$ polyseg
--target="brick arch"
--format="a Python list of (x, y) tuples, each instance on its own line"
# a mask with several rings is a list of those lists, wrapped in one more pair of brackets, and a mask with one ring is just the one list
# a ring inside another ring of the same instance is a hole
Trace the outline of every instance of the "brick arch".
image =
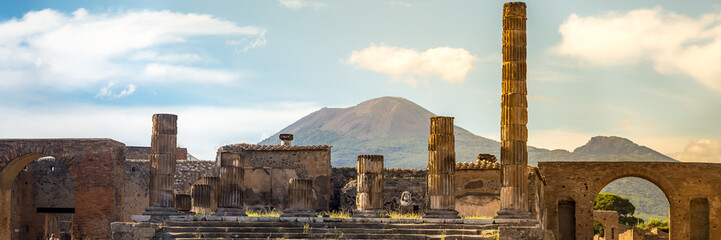
[[(52, 156), (69, 171), (74, 183), (76, 213), (73, 216), (73, 224), (72, 233), (74, 238), (85, 239), (109, 239), (111, 234), (110, 227), (111, 222), (121, 220), (124, 181), (125, 145), (119, 142), (109, 139), (2, 139), (0, 145), (0, 202), (9, 204), (12, 198), (12, 184), (20, 170), (39, 157)], [(0, 211), (0, 239), (10, 239), (10, 207), (3, 207)]]
[(603, 188), (614, 181), (620, 179), (630, 177), (635, 177), (643, 179), (648, 181), (652, 183), (660, 189), (664, 194), (670, 202), (669, 191), (674, 188), (673, 184), (664, 176), (653, 170), (645, 167), (635, 167), (631, 168), (621, 169), (621, 172), (616, 172), (609, 174), (605, 177), (600, 179), (599, 183), (596, 188), (596, 195), (598, 195)]
[(690, 213), (690, 202), (693, 196), (705, 196), (709, 199), (710, 212), (709, 235), (711, 239), (721, 239), (721, 192), (717, 191), (721, 188), (721, 164), (705, 163), (656, 162), (540, 162), (539, 167), (542, 173), (547, 179), (548, 184), (545, 189), (547, 215), (547, 229), (557, 232), (558, 222), (558, 210), (555, 205), (560, 196), (569, 196), (576, 201), (576, 239), (589, 240), (593, 238), (593, 202), (597, 194), (608, 184), (615, 180), (626, 177), (637, 177), (650, 181), (663, 191), (670, 205), (670, 233), (671, 239), (690, 239), (691, 235), (688, 223)]

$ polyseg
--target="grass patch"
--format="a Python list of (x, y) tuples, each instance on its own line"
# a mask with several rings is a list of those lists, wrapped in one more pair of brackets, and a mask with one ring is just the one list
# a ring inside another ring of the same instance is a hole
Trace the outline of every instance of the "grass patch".
[(270, 211), (258, 210), (250, 210), (246, 211), (246, 214), (250, 217), (279, 217), (281, 213), (274, 209)]
[(317, 217), (323, 217), (323, 215), (327, 215), (331, 218), (342, 218), (344, 219), (351, 218), (352, 213), (348, 212), (336, 210), (332, 210), (334, 211), (326, 211), (318, 213)]
[(415, 213), (405, 213), (405, 214), (393, 211), (391, 212), (385, 212), (380, 215), (385, 216), (386, 216), (390, 218), (405, 219), (418, 219), (423, 217), (424, 215), (425, 214)]

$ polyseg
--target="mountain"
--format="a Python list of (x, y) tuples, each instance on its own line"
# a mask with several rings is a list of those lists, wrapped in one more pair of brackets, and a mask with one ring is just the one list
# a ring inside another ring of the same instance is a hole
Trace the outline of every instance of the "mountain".
[[(323, 108), (306, 116), (259, 143), (267, 145), (279, 144), (278, 134), (283, 133), (294, 134), (294, 145), (332, 145), (332, 166), (355, 166), (357, 154), (384, 154), (386, 167), (426, 168), (427, 162), (427, 141), (429, 133), (429, 118), (435, 114), (409, 100), (398, 97), (382, 97), (369, 100), (348, 108)], [(676, 161), (645, 146), (640, 146), (626, 139), (618, 137), (599, 137), (592, 138), (587, 144), (571, 152), (564, 150), (551, 150), (529, 146), (529, 165), (535, 165), (540, 161)], [(458, 162), (473, 162), (479, 153), (487, 153), (499, 156), (500, 142), (475, 135), (461, 127), (455, 126), (454, 130), (456, 142), (456, 157)]]
[(618, 156), (633, 156), (642, 160), (667, 161), (676, 162), (677, 160), (673, 159), (645, 146), (640, 146), (627, 139), (614, 136), (607, 137), (603, 136), (597, 136), (591, 138), (588, 143), (580, 147), (576, 148), (573, 152), (576, 153), (589, 155), (610, 156), (614, 156), (614, 158), (618, 158)]
[[(260, 144), (279, 144), (278, 134), (283, 133), (295, 134), (293, 144), (298, 145), (332, 145), (332, 166), (355, 166), (357, 155), (364, 154), (384, 154), (385, 166), (390, 167), (425, 168), (427, 164), (427, 147), (430, 119), (435, 114), (409, 100), (398, 97), (382, 97), (363, 102), (355, 106), (347, 108), (323, 108), (306, 116), (259, 143)], [(456, 155), (458, 161), (474, 161), (479, 153), (489, 153), (498, 155), (500, 147), (499, 142), (475, 135), (460, 127), (455, 126), (454, 131), (456, 142)]]
[[(430, 118), (435, 114), (409, 100), (398, 97), (383, 97), (369, 100), (348, 108), (323, 108), (306, 116), (259, 143), (266, 145), (280, 145), (279, 133), (294, 133), (294, 145), (332, 145), (332, 166), (355, 166), (358, 154), (384, 154), (386, 167), (425, 168), (428, 160), (427, 145), (428, 141)], [(529, 146), (529, 165), (536, 165), (538, 161), (677, 161), (647, 147), (638, 145), (627, 139), (613, 136), (599, 136), (590, 138), (589, 142), (571, 152), (564, 150), (551, 150)], [(608, 192), (627, 197), (636, 205), (639, 216), (644, 217), (668, 218), (668, 202), (658, 188), (651, 183), (639, 178), (623, 178), (608, 184), (602, 192)], [(473, 162), (479, 153), (488, 153), (499, 157), (500, 143), (471, 133), (455, 125), (456, 152), (457, 162)]]

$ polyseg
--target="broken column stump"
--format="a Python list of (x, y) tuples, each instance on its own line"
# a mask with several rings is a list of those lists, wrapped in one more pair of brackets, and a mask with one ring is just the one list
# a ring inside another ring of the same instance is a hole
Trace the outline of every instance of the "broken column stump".
[(436, 116), (431, 118), (428, 151), (429, 149), (429, 157), (427, 179), (427, 187), (430, 200), (430, 209), (426, 211), (424, 218), (460, 218), (455, 210), (455, 186), (454, 182), (455, 162), (454, 130), (453, 117), (446, 117)]
[(301, 178), (292, 178), (289, 180), (288, 201), (287, 206), (283, 211), (280, 217), (316, 217), (315, 210), (311, 207), (313, 206), (312, 202), (313, 196), (312, 186), (313, 184), (311, 179)]
[(383, 164), (384, 160), (382, 155), (359, 155), (357, 158), (357, 189), (356, 202), (357, 208), (354, 212), (353, 217), (365, 217), (378, 218), (383, 209), (384, 199), (383, 191), (384, 185)]
[(217, 203), (218, 206), (215, 210), (214, 216), (246, 216), (243, 206), (244, 201), (243, 196), (243, 190), (244, 186), (243, 182), (244, 170), (243, 166), (244, 166), (243, 156), (239, 153), (225, 152), (220, 152), (218, 161), (220, 166), (220, 179)]
[(191, 195), (187, 194), (177, 194), (175, 197), (175, 206), (178, 210), (180, 214), (190, 214), (191, 212), (192, 204), (192, 200)]
[(175, 207), (175, 200), (174, 187), (176, 167), (177, 116), (172, 114), (154, 114), (152, 130), (150, 156), (150, 177), (149, 206), (144, 214), (152, 216), (150, 221), (160, 221), (163, 216), (177, 215), (178, 211)]

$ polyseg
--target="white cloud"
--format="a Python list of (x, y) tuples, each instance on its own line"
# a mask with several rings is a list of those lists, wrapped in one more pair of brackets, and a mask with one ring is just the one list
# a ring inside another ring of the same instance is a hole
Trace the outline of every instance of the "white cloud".
[[(10, 88), (45, 87), (61, 90), (72, 90), (98, 86), (102, 83), (116, 81), (131, 82), (135, 80), (136, 73), (153, 64), (173, 63), (177, 65), (194, 63), (204, 58), (194, 53), (163, 53), (156, 49), (167, 49), (167, 46), (186, 43), (189, 38), (204, 36), (218, 36), (233, 39), (246, 39), (249, 47), (254, 48), (265, 44), (264, 28), (253, 26), (244, 26), (206, 14), (179, 13), (167, 11), (134, 11), (93, 14), (84, 9), (79, 9), (70, 15), (49, 9), (27, 12), (22, 18), (0, 22), (0, 77), (6, 90)], [(140, 79), (146, 81), (153, 81), (153, 79)], [(172, 79), (181, 81), (186, 78)]]
[(201, 159), (210, 160), (214, 159), (216, 150), (220, 146), (240, 142), (255, 143), (263, 136), (278, 132), (284, 127), (320, 108), (310, 103), (268, 103), (250, 107), (212, 107), (208, 106), (148, 107), (126, 107), (62, 104), (33, 107), (9, 107), (0, 105), (0, 112), (4, 113), (0, 121), (0, 130), (3, 138), (110, 138), (124, 143), (129, 146), (149, 146), (152, 123), (152, 115), (156, 113), (170, 113), (178, 115), (178, 145), (187, 148), (190, 153)]
[(190, 82), (205, 83), (228, 84), (238, 79), (242, 78), (244, 74), (237, 72), (222, 70), (198, 68), (178, 65), (174, 65), (153, 63), (146, 66), (142, 73), (143, 76), (148, 79), (152, 79), (156, 81), (177, 81)]
[(134, 93), (136, 89), (136, 86), (130, 83), (127, 87), (116, 94), (111, 88), (117, 84), (117, 82), (109, 82), (105, 87), (101, 88), (97, 95), (94, 97), (99, 98), (113, 99), (128, 96)]
[(413, 5), (409, 2), (403, 1), (388, 1), (388, 4), (392, 7), (404, 7), (408, 8), (412, 6)]
[(557, 101), (553, 98), (551, 98), (546, 96), (540, 95), (534, 95), (529, 98), (530, 101), (536, 102), (540, 102), (545, 104), (554, 103)]
[(279, 3), (284, 7), (292, 9), (311, 8), (318, 10), (326, 6), (326, 4), (321, 2), (312, 1), (304, 0), (279, 0)]
[(700, 139), (689, 142), (682, 152), (680, 152), (669, 154), (674, 158), (681, 161), (686, 162), (704, 162), (721, 163), (721, 141), (714, 139)]
[(573, 14), (558, 28), (562, 36), (562, 42), (552, 50), (558, 54), (569, 56), (593, 64), (604, 66), (629, 65), (649, 61), (653, 63), (656, 71), (663, 74), (681, 73), (690, 76), (704, 85), (717, 91), (721, 91), (721, 68), (717, 67), (721, 59), (721, 12), (713, 13), (694, 18), (668, 11), (659, 7), (651, 9), (640, 9), (623, 13), (611, 12), (595, 16), (583, 17)]
[(388, 46), (384, 44), (378, 45), (372, 44), (371, 46), (359, 51), (353, 51), (346, 62), (360, 68), (362, 68), (390, 75), (395, 80), (403, 81), (414, 86), (418, 83), (417, 77), (426, 78), (432, 76), (436, 76), (447, 82), (461, 83), (464, 82), (467, 75), (473, 68), (473, 63), (480, 60), (479, 58), (470, 54), (467, 50), (460, 48), (442, 47), (432, 48), (421, 52), (415, 49), (404, 48)]

